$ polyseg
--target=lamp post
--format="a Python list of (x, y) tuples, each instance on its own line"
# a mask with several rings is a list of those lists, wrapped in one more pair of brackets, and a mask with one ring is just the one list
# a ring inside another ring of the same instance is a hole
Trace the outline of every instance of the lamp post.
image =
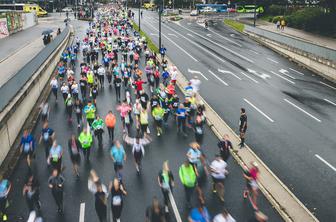
[(138, 14), (139, 18), (138, 16), (139, 24), (139, 33), (141, 29), (141, 20), (140, 22), (141, 18), (141, 0), (139, 0), (139, 11), (138, 12), (139, 16)]
[(160, 49), (162, 44), (161, 43), (161, 19), (162, 9), (162, 5), (160, 5), (159, 10), (159, 49)]
[(256, 0), (254, 0), (254, 27), (256, 27), (256, 11), (257, 9)]

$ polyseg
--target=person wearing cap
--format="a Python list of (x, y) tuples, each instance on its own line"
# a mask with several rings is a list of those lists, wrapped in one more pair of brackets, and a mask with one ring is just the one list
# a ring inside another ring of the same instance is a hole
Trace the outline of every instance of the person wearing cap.
[(227, 169), (226, 171), (227, 164), (221, 157), (219, 154), (217, 154), (214, 160), (211, 162), (210, 167), (211, 174), (213, 182), (213, 191), (215, 194), (218, 190), (218, 195), (221, 201), (224, 202), (224, 180), (226, 176), (228, 173)]

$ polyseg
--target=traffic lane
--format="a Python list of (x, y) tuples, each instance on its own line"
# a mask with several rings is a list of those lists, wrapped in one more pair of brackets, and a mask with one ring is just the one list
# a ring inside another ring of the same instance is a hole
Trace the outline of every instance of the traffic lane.
[[(292, 134), (288, 135), (286, 135), (281, 138), (277, 141), (272, 142), (272, 144), (279, 144), (277, 145), (272, 145), (272, 147), (276, 147), (278, 147), (277, 152), (282, 155), (278, 155), (284, 158), (280, 162), (276, 159), (269, 161), (268, 161), (272, 169), (278, 169), (282, 168), (281, 164), (278, 166), (272, 167), (272, 162), (279, 163), (286, 163), (286, 165), (290, 166), (292, 164), (288, 164), (288, 163), (289, 162), (285, 160), (292, 160), (294, 159), (294, 161), (289, 161), (290, 162), (295, 162), (295, 159), (300, 159), (300, 163), (301, 163), (302, 155), (304, 152), (300, 152), (293, 157), (285, 152), (283, 150), (282, 144), (286, 144), (288, 148), (289, 147), (293, 146), (290, 144), (296, 144), (297, 142), (296, 138), (298, 138), (299, 137), (294, 137), (294, 141), (290, 142), (287, 143), (288, 139), (288, 137), (287, 136), (291, 137), (294, 135)], [(254, 134), (256, 135), (250, 134), (252, 138), (257, 138), (261, 136), (259, 135), (264, 135), (267, 139), (262, 146), (267, 147), (268, 147), (270, 143), (270, 139), (269, 138), (275, 137), (271, 135), (282, 135), (282, 132), (287, 132), (285, 131), (289, 128), (293, 128), (294, 127), (288, 127), (287, 129), (286, 127), (281, 131), (275, 131), (274, 134), (268, 134), (268, 132), (264, 132), (256, 133)], [(304, 161), (305, 163), (310, 164), (310, 162), (314, 162), (316, 167), (322, 170), (323, 168), (320, 168), (321, 164), (321, 163), (317, 161), (317, 159), (312, 160), (313, 155), (309, 156), (307, 156), (308, 161)], [(177, 61), (176, 65), (179, 67), (186, 63), (181, 63), (183, 60), (182, 56), (178, 57), (179, 53), (176, 53), (175, 57), (171, 57), (172, 59)], [(299, 173), (306, 171), (307, 173), (307, 169), (305, 169), (304, 165), (305, 164), (301, 165), (302, 166), (297, 169), (303, 169), (300, 171), (301, 170), (295, 171), (295, 172), (292, 178), (296, 178)], [(306, 147), (310, 147), (311, 144), (315, 144), (314, 141), (319, 141), (319, 138), (315, 139), (312, 139), (313, 143), (308, 142), (299, 146), (301, 148)], [(231, 125), (236, 126), (235, 118), (227, 118), (230, 126)], [(235, 108), (234, 108), (232, 113), (237, 113), (237, 111), (242, 106), (240, 105), (239, 105)], [(297, 125), (296, 125), (293, 129), (297, 129), (293, 131), (303, 132), (302, 131)], [(305, 183), (299, 183), (299, 185), (295, 186), (296, 190), (299, 190), (301, 185), (307, 184)], [(296, 113), (299, 119), (300, 118), (307, 118), (300, 113)], [(263, 153), (262, 154), (263, 157), (269, 155), (269, 153), (268, 149)], [(277, 96), (276, 95), (275, 99), (270, 99), (270, 101), (279, 101), (279, 97)], [(275, 105), (275, 108), (270, 109), (270, 111), (277, 110), (282, 110), (277, 108), (279, 108), (279, 107)], [(256, 113), (256, 115), (260, 115), (260, 121), (267, 121), (258, 113)], [(216, 104), (218, 103), (218, 99), (222, 99), (220, 98), (214, 98), (214, 103), (212, 104)], [(330, 148), (332, 148), (332, 146), (328, 146), (333, 142), (329, 140), (326, 146)], [(221, 113), (227, 113), (227, 107), (225, 107), (225, 110), (221, 110), (220, 114)], [(289, 110), (291, 107), (287, 107), (287, 108), (291, 114), (292, 117), (292, 113), (294, 113), (293, 109)], [(315, 138), (316, 134), (310, 132), (308, 135), (312, 135), (313, 137), (311, 138)], [(179, 49), (175, 49), (177, 50), (168, 50), (168, 54), (174, 52)], [(203, 86), (201, 86), (202, 95), (203, 93), (202, 89), (204, 89), (204, 82), (206, 83), (207, 81), (203, 81)], [(186, 72), (183, 72), (188, 76), (189, 74), (189, 78), (192, 78), (192, 75), (191, 75)], [(284, 174), (286, 174), (287, 170), (291, 171), (292, 169), (284, 169)], [(305, 122), (300, 126), (306, 128), (306, 124)], [(208, 89), (213, 89), (213, 86), (208, 86), (210, 87), (205, 87)], [(310, 181), (312, 182), (308, 184), (316, 184), (316, 181)], [(252, 147), (260, 147), (260, 144), (257, 144)], [(300, 135), (303, 137), (300, 138), (304, 138), (306, 134), (308, 133)], [(268, 91), (272, 91), (272, 87), (269, 87)], [(225, 89), (225, 87), (224, 87), (220, 87), (222, 88), (217, 90), (221, 90)], [(262, 91), (261, 89), (261, 94), (265, 94), (263, 89)], [(320, 172), (316, 172), (317, 175), (321, 175)], [(277, 151), (273, 151), (274, 148), (272, 148), (272, 153)], [(213, 90), (213, 92), (217, 92), (219, 91), (215, 90)], [(262, 97), (261, 99), (257, 101), (263, 101)], [(325, 171), (327, 168), (325, 165), (324, 168)], [(313, 200), (309, 202), (313, 203), (315, 201)], [(286, 184), (293, 184), (291, 183), (287, 183), (285, 179)], [(233, 125), (229, 123), (233, 121)], [(212, 96), (216, 93), (211, 93)], [(224, 118), (226, 121), (225, 114), (224, 114)], [(284, 117), (283, 116), (279, 119), (283, 119)], [(321, 144), (319, 144), (318, 147), (321, 147)], [(228, 102), (231, 104), (232, 100)], [(308, 190), (311, 191), (306, 193), (309, 193), (313, 190)], [(232, 96), (232, 93), (230, 93), (230, 96)], [(268, 105), (264, 107), (268, 107)], [(315, 123), (311, 123), (312, 125)], [(282, 153), (280, 152), (278, 151), (282, 151)], [(296, 169), (296, 167), (292, 168)], [(328, 174), (330, 175), (330, 171)], [(296, 184), (295, 182), (294, 180), (294, 184)], [(218, 109), (214, 109), (217, 110), (218, 112)], [(206, 100), (208, 100), (207, 97)], [(244, 105), (247, 106), (247, 104)], [(260, 155), (260, 150), (259, 153)], [(313, 205), (315, 204), (310, 204)]]
[(37, 39), (41, 39), (42, 42), (42, 31), (48, 28), (52, 28), (56, 32), (58, 27), (63, 28), (64, 26), (64, 18), (58, 18), (58, 16), (51, 16), (53, 17), (48, 17), (47, 21), (46, 18), (39, 18), (39, 24), (37, 24), (37, 25), (9, 36), (9, 37), (2, 39), (0, 39), (0, 46), (1, 50), (0, 55), (0, 61), (13, 53), (18, 50), (24, 47), (24, 46)]

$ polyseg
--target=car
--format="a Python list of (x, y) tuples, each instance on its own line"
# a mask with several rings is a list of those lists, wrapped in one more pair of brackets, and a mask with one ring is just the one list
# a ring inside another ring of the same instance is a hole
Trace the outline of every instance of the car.
[(198, 11), (197, 10), (193, 10), (190, 12), (190, 16), (197, 16), (198, 15)]
[(73, 9), (70, 7), (66, 7), (62, 9), (62, 12), (70, 12), (68, 13), (73, 12)]
[(238, 11), (234, 8), (229, 8), (226, 10), (230, 13), (234, 13)]
[(204, 13), (210, 13), (215, 11), (213, 8), (209, 7), (205, 7), (200, 10), (200, 11)]

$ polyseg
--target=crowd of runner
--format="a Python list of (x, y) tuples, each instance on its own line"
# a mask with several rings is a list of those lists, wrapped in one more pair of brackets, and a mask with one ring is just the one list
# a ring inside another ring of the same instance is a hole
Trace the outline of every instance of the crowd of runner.
[[(62, 175), (64, 168), (62, 161), (64, 152), (68, 152), (71, 158), (74, 177), (80, 178), (79, 168), (82, 158), (89, 162), (92, 148), (96, 143), (98, 148), (103, 148), (103, 133), (107, 129), (109, 141), (113, 144), (110, 153), (114, 164), (115, 176), (108, 186), (104, 185), (95, 171), (91, 170), (87, 189), (94, 194), (97, 217), (100, 222), (107, 221), (107, 200), (110, 195), (113, 221), (120, 221), (123, 207), (123, 198), (127, 193), (127, 182), (123, 177), (123, 169), (128, 159), (123, 144), (131, 145), (136, 172), (141, 175), (142, 159), (145, 154), (145, 146), (151, 142), (153, 137), (164, 137), (168, 121), (176, 121), (176, 132), (187, 138), (188, 132), (193, 132), (195, 142), (190, 143), (185, 162), (181, 164), (178, 172), (171, 172), (168, 161), (163, 162), (162, 169), (158, 172), (157, 183), (162, 192), (164, 201), (162, 206), (157, 197), (153, 197), (153, 202), (144, 213), (146, 222), (164, 222), (169, 212), (170, 195), (175, 185), (175, 176), (178, 176), (184, 188), (187, 202), (190, 211), (188, 222), (231, 222), (235, 221), (226, 209), (212, 217), (207, 209), (202, 189), (198, 184), (199, 179), (210, 175), (213, 183), (213, 192), (217, 194), (219, 199), (224, 203), (224, 180), (228, 174), (227, 161), (233, 148), (228, 135), (224, 135), (222, 140), (218, 142), (219, 154), (208, 164), (206, 153), (202, 152), (205, 119), (205, 106), (198, 100), (197, 95), (201, 82), (197, 77), (191, 79), (182, 96), (177, 93), (176, 83), (178, 75), (177, 67), (169, 66), (164, 56), (166, 51), (162, 49), (160, 55), (151, 52), (144, 37), (140, 37), (133, 28), (130, 18), (133, 12), (109, 7), (106, 13), (101, 13), (89, 24), (84, 38), (76, 37), (73, 45), (63, 52), (57, 68), (57, 74), (50, 82), (52, 93), (58, 103), (64, 103), (68, 123), (78, 126), (79, 135), (69, 135), (68, 151), (57, 142), (57, 133), (48, 124), (50, 108), (48, 103), (41, 104), (41, 116), (43, 123), (39, 138), (34, 138), (29, 128), (24, 131), (21, 141), (21, 151), (26, 160), (29, 169), (34, 158), (35, 150), (38, 146), (44, 147), (46, 160), (51, 173), (48, 183), (59, 213), (63, 214), (63, 186), (66, 181)], [(40, 215), (39, 182), (31, 169), (30, 174), (23, 188), (23, 195), (27, 202), (28, 209), (30, 213), (28, 221), (43, 221)], [(258, 187), (258, 166), (253, 164), (245, 169), (246, 188), (243, 192), (244, 198), (249, 198), (256, 213), (256, 221), (267, 221), (266, 217), (258, 209), (257, 203)], [(97, 106), (100, 102), (98, 94), (107, 86), (114, 88), (114, 95), (117, 101), (115, 114), (111, 109), (107, 114), (98, 113)], [(7, 220), (6, 209), (7, 197), (11, 187), (10, 180), (2, 179), (0, 185), (0, 207), (3, 222)], [(240, 122), (241, 147), (244, 147), (244, 135), (248, 126), (245, 111), (242, 107)], [(193, 207), (191, 200), (193, 195), (197, 195), (198, 205)], [(148, 125), (154, 119), (155, 132), (150, 132)], [(114, 135), (115, 128), (122, 128), (123, 135)], [(116, 124), (117, 118), (121, 119), (121, 126)], [(143, 70), (139, 63), (144, 60)], [(79, 73), (76, 66), (79, 62), (80, 68)]]

